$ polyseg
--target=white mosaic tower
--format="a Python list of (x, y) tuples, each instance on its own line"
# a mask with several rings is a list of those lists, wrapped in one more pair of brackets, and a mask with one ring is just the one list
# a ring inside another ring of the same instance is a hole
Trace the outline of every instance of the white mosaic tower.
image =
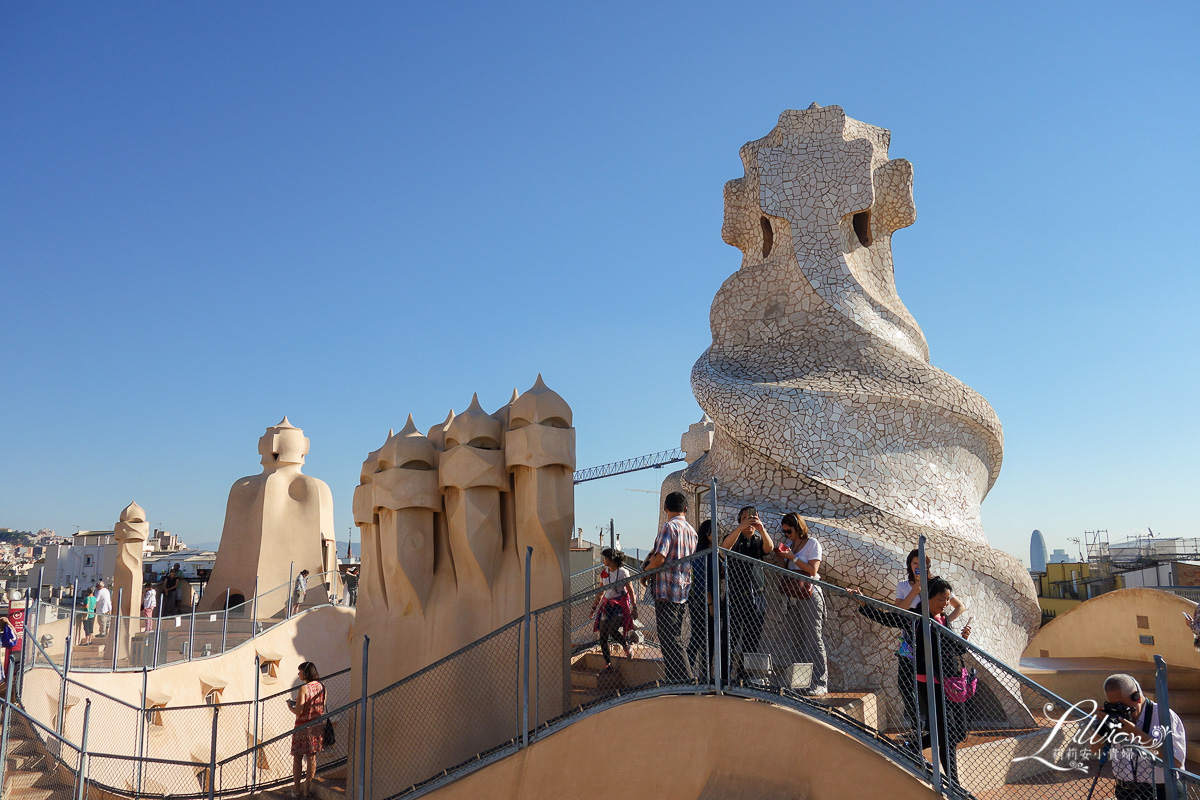
[[(986, 399), (930, 363), (924, 335), (896, 293), (890, 244), (893, 232), (915, 222), (910, 162), (888, 159), (889, 131), (848, 118), (841, 108), (813, 106), (804, 111), (784, 111), (772, 133), (740, 149), (746, 175), (726, 184), (723, 239), (743, 252), (742, 266), (718, 290), (710, 314), (713, 343), (692, 368), (693, 391), (716, 430), (711, 450), (675, 479), (699, 491), (716, 475), (722, 526), (746, 503), (774, 513), (799, 511), (826, 549), (824, 574), (843, 585), (859, 585), (866, 594), (891, 601), (907, 553), (925, 533), (936, 568), (967, 601), (975, 622), (972, 640), (1014, 664), (1038, 622), (1038, 606), (1026, 571), (1018, 560), (987, 545), (978, 507), (1000, 472), (1002, 427)], [(845, 672), (866, 665), (860, 680), (870, 682), (872, 670), (892, 671), (890, 648), (864, 624), (861, 652), (830, 652), (831, 665)]]

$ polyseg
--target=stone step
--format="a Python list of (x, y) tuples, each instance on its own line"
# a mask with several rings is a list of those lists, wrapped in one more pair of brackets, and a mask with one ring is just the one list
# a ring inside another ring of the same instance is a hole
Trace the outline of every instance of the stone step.
[(601, 669), (580, 669), (573, 666), (571, 672), (572, 688), (607, 690), (611, 691), (624, 685), (621, 674), (616, 667), (608, 671)]
[[(1193, 715), (1200, 715), (1200, 690), (1192, 689), (1176, 689), (1170, 686), (1169, 693), (1169, 698), (1171, 709), (1182, 718)], [(1148, 692), (1149, 697), (1153, 698), (1153, 692)]]
[(4, 800), (72, 800), (74, 794), (72, 788), (55, 788), (34, 787), (30, 788), (9, 790), (4, 793)]

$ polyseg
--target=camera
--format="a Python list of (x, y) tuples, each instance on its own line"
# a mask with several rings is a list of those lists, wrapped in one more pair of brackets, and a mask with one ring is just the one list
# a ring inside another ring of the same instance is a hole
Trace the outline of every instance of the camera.
[(1121, 720), (1132, 721), (1132, 715), (1133, 709), (1123, 703), (1104, 702), (1097, 731), (1098, 735), (1105, 737), (1121, 728)]
[(1105, 702), (1103, 706), (1103, 711), (1106, 717), (1122, 719), (1132, 722), (1132, 715), (1133, 709), (1121, 702)]

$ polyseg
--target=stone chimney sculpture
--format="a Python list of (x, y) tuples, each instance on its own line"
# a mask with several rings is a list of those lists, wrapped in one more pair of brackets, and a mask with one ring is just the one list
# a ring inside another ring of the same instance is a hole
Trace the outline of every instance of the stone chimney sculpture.
[[(351, 645), (359, 653), (365, 635), (370, 637), (369, 691), (376, 691), (416, 672), (522, 617), (524, 606), (524, 566), (527, 547), (532, 547), (531, 606), (535, 610), (568, 597), (569, 544), (574, 524), (573, 481), (575, 438), (570, 407), (538, 377), (533, 387), (493, 414), (486, 413), (475, 396), (468, 407), (422, 434), (411, 420), (366, 459), (354, 497), (354, 522), (361, 528), (363, 548), (359, 598)], [(389, 793), (403, 789), (428, 768), (474, 754), (501, 731), (511, 729), (517, 686), (516, 662), (481, 649), (479, 669), (439, 673), (437, 692), (450, 692), (475, 710), (470, 724), (435, 714), (411, 716), (404, 732), (391, 727), (371, 730), (376, 752), (390, 752), (382, 741), (403, 736), (405, 758), (370, 765), (374, 791)], [(564, 711), (569, 700), (569, 646), (560, 622), (541, 632), (531, 653), (535, 664), (558, 664), (560, 669), (540, 670), (532, 685), (540, 699), (530, 718), (549, 719)], [(518, 625), (506, 628), (493, 645), (506, 653), (519, 639)]]
[[(973, 641), (1014, 664), (1038, 623), (1038, 606), (1027, 574), (1018, 560), (987, 545), (979, 505), (999, 475), (1002, 451), (1001, 425), (987, 400), (950, 375), (930, 365), (925, 337), (896, 292), (891, 246), (892, 233), (915, 222), (911, 163), (888, 157), (889, 131), (848, 118), (841, 108), (814, 106), (804, 111), (785, 111), (770, 134), (741, 148), (745, 175), (726, 184), (723, 240), (743, 251), (741, 268), (723, 283), (711, 307), (712, 344), (692, 368), (692, 387), (701, 407), (716, 425), (711, 452), (673, 477), (697, 494), (717, 477), (720, 524), (729, 524), (740, 506), (753, 504), (766, 513), (800, 512), (825, 548), (825, 575), (843, 585), (857, 585), (873, 597), (890, 600), (908, 553), (924, 533), (936, 570), (951, 581), (974, 617)], [(838, 624), (862, 625), (861, 637), (841, 637), (850, 649), (830, 654), (831, 670), (840, 669), (843, 684), (866, 683), (890, 672), (890, 642), (847, 609)]]
[(328, 598), (324, 584), (317, 578), (324, 570), (325, 538), (332, 538), (334, 529), (332, 495), (326, 483), (301, 472), (310, 442), (286, 417), (277, 425), (267, 429), (258, 444), (263, 472), (236, 480), (230, 491), (217, 560), (198, 609), (208, 611), (223, 608), (228, 589), (231, 607), (252, 600), (257, 585), (260, 596), (257, 612), (260, 619), (284, 613), (292, 590), (289, 584), (304, 568), (310, 571), (308, 602), (321, 602)]
[(140, 615), (140, 602), (143, 585), (143, 570), (142, 566), (144, 545), (149, 535), (149, 525), (146, 519), (146, 512), (135, 502), (131, 502), (120, 514), (119, 522), (114, 526), (114, 538), (118, 546), (113, 586), (111, 590), (114, 598), (121, 596), (121, 606), (117, 613), (125, 617), (135, 617)]

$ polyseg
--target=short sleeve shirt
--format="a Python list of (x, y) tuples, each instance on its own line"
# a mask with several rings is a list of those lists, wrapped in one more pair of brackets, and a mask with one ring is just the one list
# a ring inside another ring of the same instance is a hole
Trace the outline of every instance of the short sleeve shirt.
[[(674, 517), (662, 526), (654, 543), (651, 553), (663, 555), (666, 564), (687, 558), (695, 553), (697, 544), (697, 534), (684, 517)], [(691, 562), (665, 568), (653, 576), (652, 593), (655, 600), (676, 603), (687, 602), (692, 576)]]
[[(796, 554), (797, 558), (806, 563), (810, 563), (815, 560), (822, 560), (823, 555), (821, 546), (819, 542), (815, 537), (809, 536), (806, 542)], [(791, 570), (801, 572), (800, 568), (789, 560), (787, 567)]]
[(625, 567), (621, 567), (617, 572), (611, 572), (606, 569), (602, 570), (600, 574), (600, 582), (605, 587), (603, 591), (603, 598), (607, 600), (617, 600), (621, 595), (626, 593), (626, 587), (630, 584), (625, 584), (618, 586), (613, 585), (632, 576), (631, 571)]
[[(1114, 778), (1121, 781), (1161, 784), (1166, 782), (1162, 768), (1152, 766), (1152, 762), (1144, 755), (1139, 754), (1134, 748), (1113, 746), (1110, 758)], [(1170, 722), (1175, 758), (1181, 762), (1186, 758), (1186, 737), (1183, 723), (1175, 712), (1170, 711)], [(1160, 704), (1155, 702), (1150, 722), (1149, 735), (1157, 741), (1165, 741), (1165, 729), (1159, 718)], [(1145, 716), (1151, 705), (1145, 702), (1141, 715), (1134, 722), (1140, 731), (1144, 728)]]

